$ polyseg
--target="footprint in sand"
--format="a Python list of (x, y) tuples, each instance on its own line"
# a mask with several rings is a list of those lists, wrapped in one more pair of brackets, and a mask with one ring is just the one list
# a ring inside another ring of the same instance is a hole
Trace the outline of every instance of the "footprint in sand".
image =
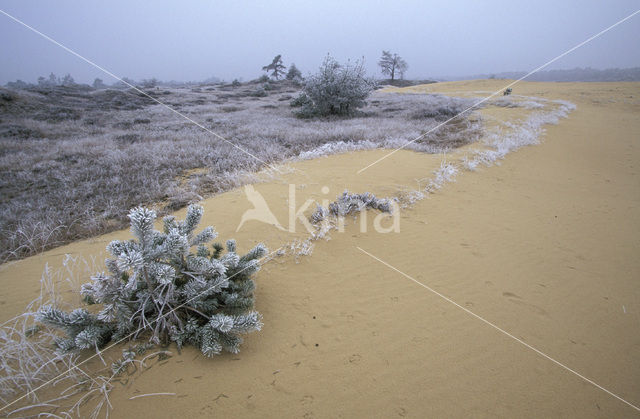
[(220, 393), (217, 397), (212, 400), (215, 402), (217, 402), (222, 399), (227, 399), (230, 397), (223, 393)]
[(214, 409), (213, 408), (211, 405), (206, 405), (200, 409), (200, 413), (203, 415), (209, 416), (209, 415), (213, 414)]
[(360, 354), (354, 354), (350, 356), (349, 355), (348, 362), (351, 364), (357, 364), (361, 361), (362, 357)]

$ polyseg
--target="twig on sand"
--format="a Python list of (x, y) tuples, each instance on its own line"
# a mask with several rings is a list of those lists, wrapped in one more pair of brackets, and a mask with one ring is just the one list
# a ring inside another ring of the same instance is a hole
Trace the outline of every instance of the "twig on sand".
[(24, 411), (38, 407), (52, 407), (56, 408), (60, 406), (48, 403), (42, 403), (40, 404), (36, 404), (23, 407), (12, 411), (7, 414), (7, 417), (11, 416), (12, 414)]
[(177, 394), (175, 393), (164, 393), (160, 392), (162, 393), (151, 393), (138, 395), (130, 397), (129, 400), (132, 400), (138, 398), (150, 396), (174, 396)]

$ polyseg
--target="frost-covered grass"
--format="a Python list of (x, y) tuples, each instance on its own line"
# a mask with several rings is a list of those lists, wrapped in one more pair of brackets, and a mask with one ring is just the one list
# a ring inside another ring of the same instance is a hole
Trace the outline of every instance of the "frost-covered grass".
[[(499, 122), (498, 126), (491, 131), (485, 133), (483, 141), (473, 150), (459, 159), (450, 160), (444, 155), (439, 167), (431, 173), (431, 176), (418, 181), (418, 188), (407, 191), (400, 192), (396, 198), (403, 207), (409, 206), (442, 188), (446, 183), (455, 181), (457, 175), (464, 171), (474, 171), (480, 166), (490, 167), (506, 157), (506, 155), (522, 147), (538, 144), (543, 133), (546, 125), (555, 125), (563, 118), (567, 117), (576, 107), (573, 103), (561, 100), (550, 100), (536, 97), (532, 98), (514, 95), (512, 97), (491, 101), (490, 105), (502, 107), (517, 107), (524, 108), (530, 111), (524, 121), (512, 122)], [(513, 100), (516, 96), (518, 100)]]
[(489, 103), (493, 106), (512, 108), (539, 109), (543, 109), (545, 105), (537, 101), (533, 100), (513, 100), (523, 96), (511, 95), (510, 96), (506, 96), (493, 100)]
[[(73, 308), (80, 303), (80, 283), (97, 268), (95, 261), (65, 255), (62, 269), (55, 271), (46, 267), (41, 278), (41, 294), (25, 307), (24, 313), (2, 323), (0, 329), (0, 412), (3, 417), (55, 417), (60, 418), (87, 417), (91, 418), (108, 417), (112, 407), (108, 395), (120, 378), (126, 378), (150, 368), (153, 364), (171, 356), (171, 351), (163, 350), (147, 353), (151, 345), (135, 344), (121, 347), (122, 357), (111, 362), (120, 355), (114, 352), (98, 354), (97, 362), (89, 363), (86, 354), (57, 352), (54, 342), (61, 338), (59, 331), (39, 322), (37, 316), (42, 307)], [(79, 300), (71, 302), (60, 297), (70, 291)]]
[[(23, 416), (36, 410), (41, 412), (58, 408), (62, 402), (76, 395), (81, 389), (92, 388), (92, 384), (84, 370), (76, 368), (79, 359), (78, 355), (57, 353), (52, 342), (59, 337), (56, 331), (36, 322), (37, 311), (45, 304), (64, 308), (66, 304), (60, 297), (61, 293), (58, 288), (67, 283), (72, 289), (77, 288), (78, 276), (92, 268), (92, 263), (67, 256), (63, 263), (63, 268), (55, 272), (46, 267), (41, 279), (41, 287), (40, 296), (27, 305), (24, 313), (4, 322), (0, 327), (0, 400), (4, 409), (1, 413), (10, 417)], [(44, 400), (36, 390), (41, 386), (47, 385), (51, 380), (62, 389), (60, 395), (53, 400)], [(17, 403), (12, 403), (22, 397)]]
[[(251, 178), (247, 175), (263, 168), (264, 164), (165, 108), (133, 92), (110, 90), (91, 91), (57, 88), (50, 91), (14, 91), (1, 89), (0, 101), (0, 262), (30, 255), (67, 242), (125, 227), (127, 210), (138, 205), (156, 206), (160, 214), (180, 208), (203, 197), (239, 186)], [(284, 83), (248, 83), (238, 87), (217, 85), (192, 88), (158, 88), (149, 93), (268, 164), (349, 151), (382, 147), (397, 148), (423, 134), (472, 103), (469, 99), (458, 99), (435, 95), (408, 95), (374, 92), (361, 112), (351, 118), (296, 119), (289, 104), (299, 91), (297, 85)], [(436, 153), (476, 141), (480, 134), (480, 123), (464, 115), (406, 147), (417, 151)]]
[[(509, 153), (525, 146), (538, 144), (541, 136), (544, 131), (544, 125), (550, 124), (554, 125), (558, 123), (561, 118), (567, 117), (570, 112), (575, 109), (575, 105), (567, 101), (558, 100), (554, 101), (546, 101), (546, 109), (533, 111), (523, 122), (518, 123), (504, 122), (503, 128), (499, 128), (494, 132), (488, 134), (484, 141), (486, 148), (474, 151), (473, 156), (465, 156), (463, 163), (464, 167), (469, 170), (475, 170), (479, 165), (490, 166), (502, 159)], [(544, 101), (538, 97), (537, 101)]]

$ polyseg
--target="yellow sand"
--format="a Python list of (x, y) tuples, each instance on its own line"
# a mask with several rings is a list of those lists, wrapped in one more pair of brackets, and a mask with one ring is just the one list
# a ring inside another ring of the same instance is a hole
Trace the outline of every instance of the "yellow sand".
[[(373, 213), (368, 213), (368, 233), (360, 232), (359, 225), (350, 222), (344, 233), (332, 232), (330, 242), (318, 241), (311, 257), (273, 259), (257, 276), (257, 308), (264, 316), (264, 329), (247, 337), (240, 354), (205, 359), (192, 347), (144, 372), (124, 387), (117, 384), (111, 396), (113, 417), (529, 417), (635, 417), (639, 412), (360, 251), (358, 246), (633, 404), (640, 406), (640, 292), (637, 284), (640, 277), (640, 183), (637, 172), (640, 159), (640, 83), (518, 83), (513, 93), (572, 101), (578, 108), (556, 126), (548, 126), (543, 144), (518, 150), (497, 166), (464, 173), (435, 194), (402, 211), (400, 234), (378, 234), (372, 228)], [(287, 227), (288, 184), (295, 182), (298, 208), (306, 198), (332, 199), (344, 189), (386, 196), (413, 187), (440, 165), (442, 157), (401, 151), (357, 176), (356, 171), (388, 153), (378, 149), (295, 163), (279, 180), (256, 185), (283, 226)], [(0, 268), (2, 321), (16, 314), (37, 294), (38, 282), (45, 263), (58, 267), (64, 253), (104, 258), (103, 248), (111, 239), (129, 237), (125, 231), (65, 246)], [(306, 237), (299, 222), (295, 235), (252, 220), (235, 232), (243, 212), (251, 207), (241, 189), (206, 200), (204, 225), (215, 224), (222, 240), (235, 236), (242, 251), (263, 240), (272, 250), (296, 237)], [(405, 90), (477, 96), (501, 89), (507, 82), (498, 79), (422, 85)], [(136, 398), (132, 396), (159, 392), (177, 394)]]

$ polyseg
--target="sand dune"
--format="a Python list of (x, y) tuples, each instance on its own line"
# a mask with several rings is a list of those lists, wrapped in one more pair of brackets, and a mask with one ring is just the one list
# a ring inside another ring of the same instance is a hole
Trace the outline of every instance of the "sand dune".
[[(318, 240), (311, 256), (275, 258), (257, 276), (257, 308), (264, 316), (264, 330), (247, 337), (240, 354), (206, 359), (191, 347), (142, 373), (125, 385), (116, 384), (111, 396), (114, 417), (407, 417), (634, 417), (638, 411), (360, 251), (359, 247), (633, 404), (640, 407), (640, 363), (636, 360), (639, 347), (640, 295), (637, 282), (640, 277), (640, 183), (637, 164), (640, 159), (640, 83), (521, 83), (515, 85), (513, 94), (573, 102), (578, 107), (557, 125), (547, 125), (540, 145), (521, 148), (493, 166), (459, 173), (455, 181), (400, 212), (400, 233), (380, 234), (373, 229), (374, 212), (367, 213), (367, 232), (361, 231), (359, 222), (349, 221), (344, 233), (332, 232), (330, 241)], [(356, 152), (288, 164), (286, 175), (254, 185), (283, 227), (288, 227), (289, 184), (295, 184), (296, 209), (307, 199), (332, 199), (344, 189), (390, 196), (419, 187), (441, 164), (443, 156), (400, 151), (357, 175), (357, 170), (388, 154), (386, 150)], [(129, 236), (126, 231), (79, 242), (0, 267), (3, 288), (0, 321), (18, 314), (35, 295), (44, 264), (59, 268), (64, 253), (102, 260), (108, 241)], [(308, 237), (298, 220), (295, 234), (258, 221), (248, 221), (236, 232), (244, 211), (252, 207), (241, 188), (206, 200), (204, 225), (214, 224), (223, 240), (234, 237), (243, 251), (262, 240), (273, 250), (295, 239)], [(400, 90), (409, 93), (436, 93), (480, 97), (507, 84), (502, 80), (480, 80), (423, 85)], [(488, 107), (480, 112), (487, 121), (518, 121), (528, 114), (522, 108)], [(445, 158), (456, 162), (479, 146), (470, 145)], [(150, 392), (171, 394), (133, 398)]]

